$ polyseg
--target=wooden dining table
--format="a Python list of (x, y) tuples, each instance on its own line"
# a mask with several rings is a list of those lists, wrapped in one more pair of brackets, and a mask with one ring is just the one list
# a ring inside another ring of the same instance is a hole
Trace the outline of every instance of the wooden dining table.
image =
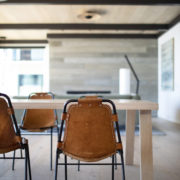
[[(115, 99), (117, 100), (111, 100), (115, 103), (117, 111), (118, 110), (125, 110), (126, 112), (126, 130), (125, 157), (125, 161), (126, 165), (133, 165), (134, 157), (134, 147), (135, 127), (135, 123), (136, 113), (138, 110), (139, 114), (139, 126), (140, 134), (139, 132), (140, 146), (140, 180), (152, 180), (153, 178), (153, 164), (152, 141), (152, 110), (158, 110), (158, 104), (153, 102), (141, 100), (119, 100)], [(18, 99), (12, 99), (12, 102), (14, 109), (63, 109), (64, 103), (68, 100), (66, 99), (42, 100), (38, 100)]]

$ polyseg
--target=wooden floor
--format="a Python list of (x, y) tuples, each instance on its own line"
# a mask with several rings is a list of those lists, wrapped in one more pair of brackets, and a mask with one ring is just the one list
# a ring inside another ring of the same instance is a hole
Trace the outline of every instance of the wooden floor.
[[(180, 125), (161, 120), (162, 119), (153, 119), (153, 125), (157, 127), (167, 134), (164, 136), (153, 136), (153, 149), (154, 171), (154, 180), (180, 180)], [(54, 170), (50, 172), (49, 157), (49, 147), (50, 137), (46, 135), (37, 136), (33, 135), (25, 137), (29, 139), (32, 171), (33, 180), (50, 180), (54, 179)], [(80, 172), (77, 171), (77, 166), (68, 166), (68, 180), (111, 180), (111, 167), (107, 166), (106, 167), (102, 166), (99, 167), (95, 166), (82, 166)], [(24, 160), (16, 160), (15, 171), (11, 171), (12, 160), (0, 160), (0, 180), (24, 180)], [(135, 138), (135, 157), (133, 166), (126, 166), (126, 180), (139, 180), (139, 145), (139, 138), (137, 135)], [(58, 179), (64, 180), (64, 168), (60, 166), (59, 170)], [(115, 180), (119, 180), (121, 176), (121, 168), (119, 166), (115, 173)], [(53, 156), (55, 160), (55, 152), (57, 139), (55, 134), (54, 136), (54, 145)], [(126, 137), (122, 136), (123, 143)], [(110, 158), (105, 161), (111, 161)], [(63, 160), (63, 156), (61, 159)], [(69, 159), (67, 160), (73, 161)]]

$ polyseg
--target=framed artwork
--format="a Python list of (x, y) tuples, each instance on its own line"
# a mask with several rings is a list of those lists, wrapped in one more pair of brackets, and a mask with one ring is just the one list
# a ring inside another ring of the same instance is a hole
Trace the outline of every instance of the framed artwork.
[(174, 40), (173, 38), (169, 40), (162, 44), (161, 49), (161, 89), (164, 90), (170, 91), (174, 90)]

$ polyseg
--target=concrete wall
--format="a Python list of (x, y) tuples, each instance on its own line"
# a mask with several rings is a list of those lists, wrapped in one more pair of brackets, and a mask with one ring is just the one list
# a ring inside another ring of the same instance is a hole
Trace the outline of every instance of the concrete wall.
[[(168, 120), (180, 123), (180, 23), (179, 23), (171, 29), (160, 37), (158, 40), (158, 49), (159, 69), (159, 86), (158, 90), (159, 98), (159, 110), (158, 114), (160, 118), (161, 117)], [(161, 85), (161, 48), (162, 44), (171, 39), (174, 38), (174, 90), (167, 90), (169, 91), (162, 90)]]
[[(51, 91), (57, 94), (65, 94), (67, 90), (109, 90), (113, 93), (119, 93), (119, 68), (124, 68), (128, 67), (123, 54), (127, 54), (133, 66), (137, 73), (140, 80), (140, 91), (139, 93), (143, 100), (144, 99), (149, 100), (157, 102), (157, 82), (158, 78), (157, 71), (158, 70), (157, 65), (157, 41), (152, 39), (55, 39), (49, 39), (50, 63), (50, 91)], [(131, 82), (131, 92), (134, 93), (136, 83), (134, 78), (132, 75)]]

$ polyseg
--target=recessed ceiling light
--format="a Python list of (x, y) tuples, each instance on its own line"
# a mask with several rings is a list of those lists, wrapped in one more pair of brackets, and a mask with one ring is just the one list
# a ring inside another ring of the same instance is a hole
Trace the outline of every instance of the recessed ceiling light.
[(82, 19), (81, 20), (87, 21), (90, 20), (88, 21), (92, 20), (96, 20), (100, 18), (101, 16), (101, 14), (99, 12), (95, 11), (87, 11), (83, 13), (79, 15), (78, 14), (78, 18)]
[(93, 17), (93, 15), (89, 14), (85, 15), (85, 18), (88, 19), (92, 19)]

